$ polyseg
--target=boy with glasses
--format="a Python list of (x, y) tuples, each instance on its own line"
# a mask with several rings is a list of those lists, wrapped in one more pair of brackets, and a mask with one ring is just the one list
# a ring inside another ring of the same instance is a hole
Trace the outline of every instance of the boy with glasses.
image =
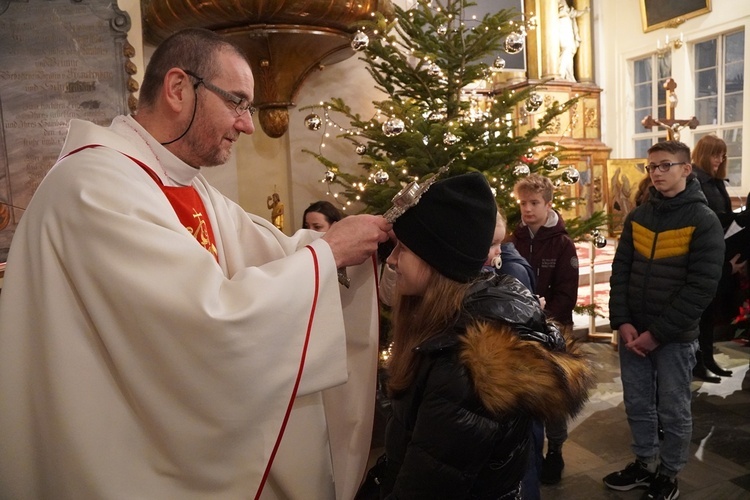
[[(689, 148), (680, 141), (664, 141), (649, 148), (647, 169), (653, 183), (648, 201), (628, 213), (612, 267), (610, 302), (610, 324), (620, 335), (619, 351), (625, 408), (632, 435), (632, 448), (636, 459), (623, 470), (607, 475), (603, 481), (608, 488), (623, 491), (639, 487), (649, 487), (641, 499), (673, 500), (679, 496), (676, 476), (687, 463), (692, 429), (690, 384), (695, 363), (701, 313), (713, 298), (721, 272), (724, 252), (723, 230), (717, 217), (708, 206), (699, 184), (692, 174)], [(657, 429), (659, 421), (663, 425), (664, 439), (660, 442)]]

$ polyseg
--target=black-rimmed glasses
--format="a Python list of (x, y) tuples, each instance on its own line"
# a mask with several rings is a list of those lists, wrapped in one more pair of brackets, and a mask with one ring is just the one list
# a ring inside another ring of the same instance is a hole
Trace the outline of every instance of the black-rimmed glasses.
[(666, 172), (670, 170), (671, 167), (678, 165), (683, 165), (687, 162), (662, 162), (657, 164), (655, 163), (650, 163), (645, 166), (646, 171), (650, 173), (655, 171), (657, 169), (662, 172)]
[(229, 92), (206, 81), (201, 77), (189, 70), (182, 70), (188, 75), (197, 80), (196, 87), (201, 84), (208, 90), (213, 92), (228, 101), (235, 105), (234, 110), (238, 117), (247, 111), (252, 117), (255, 113), (256, 109), (248, 99), (236, 95)]

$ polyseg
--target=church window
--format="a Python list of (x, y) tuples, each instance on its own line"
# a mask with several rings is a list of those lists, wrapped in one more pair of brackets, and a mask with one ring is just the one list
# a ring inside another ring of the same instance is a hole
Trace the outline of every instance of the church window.
[(742, 122), (743, 118), (744, 56), (745, 38), (744, 29), (722, 35), (696, 43), (694, 48), (695, 114), (700, 123), (693, 136), (695, 144), (703, 135), (714, 134), (723, 139), (727, 144), (728, 176), (730, 186), (740, 186), (741, 182), (742, 141), (743, 131)]
[(666, 139), (666, 130), (655, 127), (649, 129), (644, 127), (641, 122), (645, 116), (661, 117), (666, 116), (666, 91), (663, 86), (665, 82), (672, 74), (671, 53), (668, 51), (661, 54), (653, 54), (633, 61), (634, 89), (634, 149), (636, 158), (646, 158), (646, 152), (655, 142)]

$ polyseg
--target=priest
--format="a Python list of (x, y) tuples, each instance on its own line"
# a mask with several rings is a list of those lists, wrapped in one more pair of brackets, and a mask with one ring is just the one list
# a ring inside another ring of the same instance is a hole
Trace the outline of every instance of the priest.
[[(209, 30), (191, 29), (175, 33), (156, 49), (145, 72), (136, 116), (117, 116), (109, 127), (73, 120), (60, 158), (40, 185), (20, 223), (11, 245), (0, 303), (0, 487), (2, 498), (351, 499), (366, 466), (374, 402), (378, 317), (373, 254), (391, 227), (381, 216), (348, 216), (324, 235), (304, 230), (289, 238), (263, 218), (249, 214), (207, 183), (200, 171), (226, 162), (239, 135), (253, 133), (253, 74), (243, 53)], [(348, 267), (349, 289), (338, 285), (337, 269)]]

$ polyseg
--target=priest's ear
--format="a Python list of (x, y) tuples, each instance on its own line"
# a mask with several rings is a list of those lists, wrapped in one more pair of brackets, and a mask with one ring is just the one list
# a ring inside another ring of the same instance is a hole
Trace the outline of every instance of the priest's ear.
[(167, 106), (178, 114), (186, 111), (192, 114), (192, 111), (196, 97), (197, 86), (189, 75), (179, 68), (172, 68), (166, 73), (162, 90), (162, 96)]

